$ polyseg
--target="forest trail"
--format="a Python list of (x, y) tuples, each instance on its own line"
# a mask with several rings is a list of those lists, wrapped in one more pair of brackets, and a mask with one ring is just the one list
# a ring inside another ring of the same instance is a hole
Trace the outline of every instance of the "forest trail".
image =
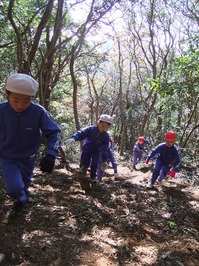
[(114, 180), (112, 169), (108, 169), (106, 175), (101, 183), (92, 185), (89, 181), (89, 177), (81, 177), (76, 170), (77, 165), (70, 165), (70, 169), (63, 164), (58, 164), (52, 174), (44, 174), (36, 167), (34, 182), (31, 188), (32, 202), (28, 204), (23, 216), (15, 219), (9, 219), (8, 213), (12, 203), (9, 198), (5, 196), (1, 178), (0, 181), (0, 221), (1, 225), (0, 230), (0, 266), (28, 265), (41, 266), (65, 266), (69, 265), (92, 266), (123, 266), (127, 265), (138, 266), (156, 265), (161, 266), (199, 266), (199, 185), (187, 181), (179, 175), (176, 179), (170, 179), (161, 186), (155, 185), (155, 189), (147, 190), (146, 186), (151, 174), (150, 168), (142, 164), (139, 171), (131, 171), (128, 163), (121, 160), (118, 165), (119, 178)]

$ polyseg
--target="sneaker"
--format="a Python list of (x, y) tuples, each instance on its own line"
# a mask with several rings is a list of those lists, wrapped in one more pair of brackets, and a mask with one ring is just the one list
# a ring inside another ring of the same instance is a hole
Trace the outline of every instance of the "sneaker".
[(148, 186), (145, 188), (150, 189), (153, 187), (153, 183), (152, 185), (151, 180), (147, 185)]
[(11, 216), (18, 216), (22, 215), (24, 208), (24, 206), (25, 204), (19, 201), (15, 201), (13, 205), (12, 209), (10, 213)]

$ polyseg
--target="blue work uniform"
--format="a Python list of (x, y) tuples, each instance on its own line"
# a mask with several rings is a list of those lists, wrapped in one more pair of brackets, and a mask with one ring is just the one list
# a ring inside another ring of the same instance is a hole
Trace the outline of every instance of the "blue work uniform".
[(90, 174), (91, 179), (95, 179), (96, 178), (96, 174), (99, 161), (100, 153), (101, 149), (106, 150), (108, 149), (109, 141), (109, 136), (107, 132), (105, 132), (101, 133), (98, 128), (98, 126), (89, 126), (75, 133), (71, 138), (72, 138), (76, 141), (84, 141), (83, 143), (80, 161), (80, 165), (82, 168), (82, 166), (86, 169), (90, 168), (91, 169)]
[(116, 160), (114, 155), (113, 144), (113, 143), (110, 139), (109, 144), (109, 148), (105, 150), (101, 150), (99, 162), (98, 167), (97, 174), (97, 178), (98, 180), (102, 180), (103, 175), (104, 177), (105, 172), (106, 171), (101, 168), (102, 161), (103, 162), (107, 162), (107, 164), (110, 164), (110, 162), (114, 171), (114, 174), (118, 173), (117, 172), (117, 165)]
[[(149, 154), (147, 158), (148, 161), (157, 155), (156, 161), (152, 176), (150, 181), (151, 181), (152, 186), (154, 184), (157, 178), (158, 178), (158, 181), (160, 181), (166, 177), (166, 176), (172, 167), (175, 172), (178, 172), (181, 166), (181, 160), (177, 145), (174, 144), (173, 146), (169, 147), (165, 144), (167, 143), (161, 143), (153, 149), (152, 150)], [(159, 179), (158, 177), (159, 175)]]
[(27, 195), (28, 189), (32, 181), (33, 171), (38, 150), (42, 142), (42, 132), (47, 140), (47, 154), (50, 154), (56, 157), (61, 143), (60, 141), (61, 137), (60, 135), (61, 131), (57, 124), (53, 121), (47, 111), (41, 106), (32, 102), (28, 108), (22, 112), (18, 113), (12, 109), (8, 101), (6, 101), (0, 104), (0, 161), (7, 194), (12, 198), (24, 203), (28, 200)]
[(150, 145), (150, 142), (146, 140), (145, 139), (143, 143), (139, 143), (137, 140), (136, 142), (133, 149), (133, 162), (132, 166), (134, 167), (139, 163), (141, 162), (142, 158), (142, 156), (145, 146)]

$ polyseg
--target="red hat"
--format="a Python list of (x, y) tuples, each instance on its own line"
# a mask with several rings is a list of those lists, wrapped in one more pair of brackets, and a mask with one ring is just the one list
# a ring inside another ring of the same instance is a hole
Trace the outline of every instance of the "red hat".
[(169, 131), (165, 133), (165, 140), (168, 141), (175, 141), (176, 139), (176, 133), (172, 131)]
[(143, 136), (141, 136), (138, 138), (138, 142), (144, 142), (144, 140), (145, 140)]

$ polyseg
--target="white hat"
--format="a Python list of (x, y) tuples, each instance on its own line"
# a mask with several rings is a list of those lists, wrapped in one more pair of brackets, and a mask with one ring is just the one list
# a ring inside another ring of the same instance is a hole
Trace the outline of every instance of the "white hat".
[(34, 96), (36, 93), (38, 89), (38, 83), (30, 76), (26, 74), (20, 73), (16, 73), (9, 76), (6, 83), (6, 90), (17, 93), (30, 96)]
[(113, 119), (110, 115), (104, 114), (102, 114), (99, 119), (100, 121), (105, 122), (111, 124), (112, 124), (113, 120)]

